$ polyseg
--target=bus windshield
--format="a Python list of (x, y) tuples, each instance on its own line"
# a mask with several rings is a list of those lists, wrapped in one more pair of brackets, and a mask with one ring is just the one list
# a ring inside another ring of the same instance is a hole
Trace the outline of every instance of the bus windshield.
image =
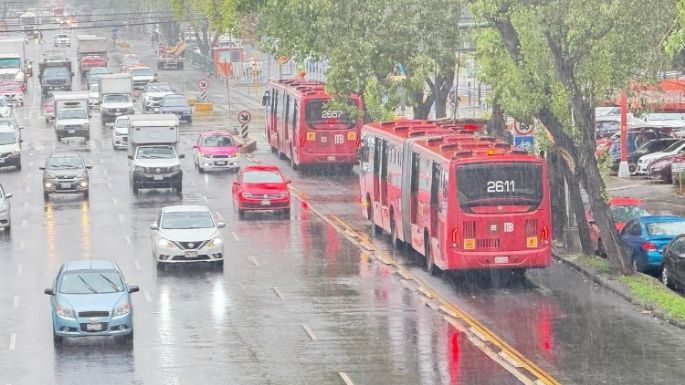
[(463, 165), (457, 169), (457, 189), (459, 204), (464, 209), (481, 206), (520, 205), (533, 206), (537, 207), (541, 202), (543, 194), (542, 175), (542, 166), (534, 163), (475, 163)]
[[(330, 101), (326, 100), (312, 100), (307, 102), (305, 110), (305, 117), (307, 126), (311, 129), (350, 129), (354, 128), (356, 124), (356, 120), (350, 117), (343, 111), (329, 109), (327, 105)], [(349, 104), (355, 104), (351, 100)]]

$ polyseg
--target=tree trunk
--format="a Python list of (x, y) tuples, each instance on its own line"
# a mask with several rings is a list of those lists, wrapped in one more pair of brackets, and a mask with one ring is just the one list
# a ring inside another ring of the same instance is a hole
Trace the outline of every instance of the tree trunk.
[(430, 112), (431, 107), (434, 101), (434, 96), (432, 92), (428, 94), (425, 101), (423, 101), (424, 96), (423, 92), (420, 91), (415, 93), (414, 98), (414, 106), (413, 104), (414, 119), (427, 119)]
[(585, 211), (580, 190), (580, 180), (574, 171), (569, 169), (566, 163), (562, 161), (562, 169), (568, 183), (570, 206), (573, 211), (578, 229), (581, 248), (581, 251), (586, 255), (592, 255), (594, 252), (591, 241), (589, 231), (589, 226), (585, 217)]
[(441, 72), (437, 74), (436, 78), (437, 94), (435, 100), (435, 115), (436, 119), (447, 117), (447, 105), (449, 92), (454, 82), (454, 77), (455, 73), (454, 68), (454, 63), (449, 63), (449, 65), (441, 69)]
[[(492, 108), (492, 112), (487, 124), (487, 131), (489, 135), (497, 137), (510, 142), (510, 138), (505, 134), (506, 123), (504, 117), (504, 111), (498, 101), (497, 96), (493, 98)], [(556, 157), (556, 154), (553, 156)]]
[(552, 238), (565, 243), (564, 234), (564, 229), (567, 225), (566, 206), (566, 196), (564, 188), (564, 173), (562, 164), (564, 161), (557, 153), (556, 149), (551, 148), (546, 157), (549, 169), (550, 181), (551, 211), (552, 209)]

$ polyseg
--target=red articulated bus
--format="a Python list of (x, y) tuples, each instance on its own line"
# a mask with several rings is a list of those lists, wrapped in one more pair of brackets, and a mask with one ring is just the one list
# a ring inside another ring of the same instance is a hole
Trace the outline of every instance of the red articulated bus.
[[(357, 162), (357, 152), (362, 121), (360, 117), (350, 117), (346, 112), (330, 110), (327, 106), (331, 98), (326, 92), (324, 83), (297, 79), (290, 79), (269, 82), (261, 104), (266, 108), (266, 136), (273, 152), (278, 154), (283, 158), (289, 158), (293, 170), (302, 165), (313, 165), (330, 164), (339, 165), (350, 171)], [(361, 114), (363, 110), (361, 99), (356, 95), (351, 95), (349, 101)]]
[(360, 186), (364, 214), (373, 224), (374, 231), (382, 229), (390, 233), (394, 248), (404, 243), (425, 257), (427, 271), (434, 272), (438, 270), (509, 269), (522, 273), (527, 269), (547, 267), (551, 261), (551, 213), (547, 167), (543, 159), (516, 149), (507, 143), (469, 130), (459, 129), (460, 125), (416, 120), (401, 120), (396, 122), (367, 124), (363, 126), (361, 134)]

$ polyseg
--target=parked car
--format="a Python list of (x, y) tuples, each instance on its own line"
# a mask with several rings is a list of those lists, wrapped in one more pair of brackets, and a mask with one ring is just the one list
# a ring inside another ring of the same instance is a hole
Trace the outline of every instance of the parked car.
[(122, 116), (118, 116), (113, 124), (112, 141), (112, 146), (115, 150), (118, 149), (126, 149), (128, 146), (128, 116), (124, 115)]
[(211, 131), (200, 134), (193, 148), (193, 153), (195, 165), (201, 173), (209, 169), (225, 169), (236, 170), (240, 167), (239, 154), (239, 150), (242, 145), (236, 142), (234, 138), (226, 132), (222, 131)]
[(663, 284), (674, 289), (682, 289), (685, 285), (685, 233), (677, 236), (669, 243), (664, 247), (663, 256), (663, 260), (661, 268), (661, 279)]
[(652, 215), (635, 218), (627, 222), (621, 233), (621, 238), (631, 258), (635, 270), (641, 272), (657, 272), (662, 265), (662, 255), (663, 247), (679, 234), (685, 234), (685, 218), (677, 216), (667, 216)]
[[(643, 201), (637, 198), (627, 197), (615, 197), (608, 200), (612, 218), (616, 229), (619, 233), (626, 223), (632, 219), (643, 216), (650, 215), (650, 213)], [(586, 218), (588, 222), (591, 241), (596, 254), (602, 256), (606, 256), (601, 237), (599, 228), (594, 219), (590, 210), (586, 210)]]
[(82, 193), (86, 199), (89, 195), (89, 177), (88, 170), (93, 167), (87, 164), (83, 158), (77, 153), (74, 152), (52, 153), (40, 168), (43, 172), (43, 190), (44, 200), (48, 200), (51, 193)]
[(62, 265), (51, 287), (45, 289), (44, 293), (50, 296), (53, 333), (53, 341), (57, 344), (61, 343), (65, 337), (115, 336), (123, 336), (128, 342), (132, 341), (134, 333), (133, 322), (133, 306), (130, 294), (139, 291), (138, 286), (127, 283), (120, 268), (115, 262), (107, 260), (81, 260), (67, 262)]
[(9, 167), (15, 167), (17, 171), (21, 171), (21, 145), (22, 141), (18, 130), (13, 128), (0, 126), (0, 168)]
[[(628, 159), (629, 167), (631, 173), (635, 172), (638, 159), (643, 156), (649, 154), (659, 151), (663, 151), (671, 145), (679, 140), (675, 138), (661, 138), (657, 139), (653, 139), (643, 144), (629, 155)], [(620, 155), (618, 158), (614, 158), (614, 161), (612, 165), (612, 170), (617, 171), (620, 163)]]
[(290, 193), (288, 187), (290, 181), (283, 176), (280, 170), (277, 166), (264, 165), (251, 165), (242, 168), (234, 180), (232, 188), (233, 202), (233, 207), (239, 212), (239, 218), (244, 218), (246, 211), (274, 211), (281, 212), (284, 216), (289, 218), (290, 214)]
[(151, 231), (153, 254), (159, 268), (164, 264), (181, 263), (209, 262), (214, 263), (219, 267), (223, 267), (224, 255), (223, 241), (219, 229), (225, 227), (224, 223), (215, 221), (211, 211), (205, 206), (180, 205), (163, 207), (160, 211), (154, 223), (150, 226)]
[(192, 109), (187, 100), (185, 96), (180, 94), (173, 94), (165, 96), (161, 101), (160, 104), (160, 113), (167, 114), (175, 114), (179, 119), (179, 121), (183, 121), (192, 122)]
[(668, 156), (662, 157), (653, 161), (647, 166), (647, 170), (646, 175), (649, 179), (662, 181), (668, 183), (672, 183), (672, 164), (675, 159), (682, 155), (670, 155)]
[(675, 155), (685, 153), (685, 140), (679, 140), (670, 146), (662, 151), (658, 151), (650, 154), (645, 155), (639, 158), (637, 164), (636, 174), (640, 174), (644, 175), (647, 174), (648, 166), (654, 161), (658, 159), (666, 157), (671, 155)]
[(2, 184), (0, 184), (0, 229), (4, 229), (5, 233), (9, 233), (11, 229), (11, 208), (10, 199), (13, 195), (4, 190)]

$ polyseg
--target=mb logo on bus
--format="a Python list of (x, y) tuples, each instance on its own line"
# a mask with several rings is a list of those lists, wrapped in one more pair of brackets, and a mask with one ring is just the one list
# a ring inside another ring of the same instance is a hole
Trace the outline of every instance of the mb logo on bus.
[(337, 134), (334, 136), (334, 140), (335, 144), (344, 144), (345, 139), (343, 134)]

